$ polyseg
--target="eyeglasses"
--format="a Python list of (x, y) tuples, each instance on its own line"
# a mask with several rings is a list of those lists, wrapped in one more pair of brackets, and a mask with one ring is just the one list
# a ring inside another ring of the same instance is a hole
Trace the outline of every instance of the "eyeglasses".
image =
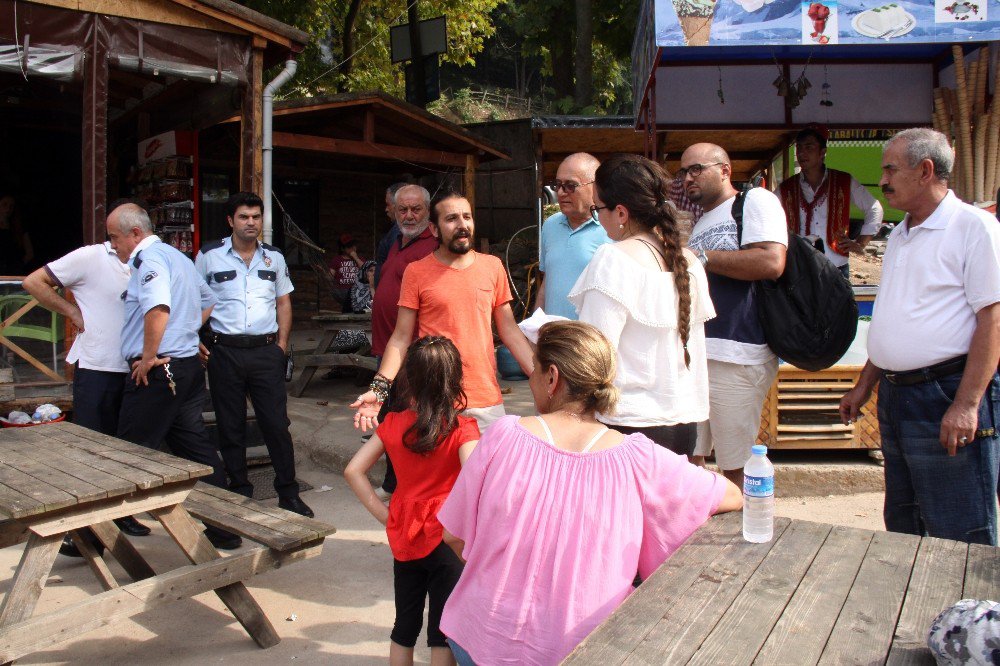
[(603, 206), (591, 205), (589, 210), (590, 210), (592, 217), (597, 218), (599, 211), (605, 209), (609, 209), (609, 206)]
[(689, 166), (678, 169), (677, 175), (681, 180), (685, 179), (690, 174), (694, 179), (700, 176), (706, 168), (713, 166), (721, 165), (726, 163), (720, 162), (715, 163), (703, 164), (696, 163)]
[(571, 194), (575, 192), (577, 188), (591, 184), (595, 181), (590, 181), (586, 183), (577, 183), (573, 181), (561, 181), (557, 180), (553, 182), (552, 187), (557, 193), (560, 189), (569, 194)]

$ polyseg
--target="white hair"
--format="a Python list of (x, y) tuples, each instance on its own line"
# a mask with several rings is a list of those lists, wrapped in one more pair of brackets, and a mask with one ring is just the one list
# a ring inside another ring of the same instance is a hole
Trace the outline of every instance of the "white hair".
[(954, 165), (955, 153), (946, 136), (940, 132), (929, 128), (911, 128), (898, 133), (887, 143), (886, 148), (898, 141), (906, 141), (904, 150), (909, 167), (913, 168), (926, 159), (932, 162), (935, 176), (940, 180), (947, 181)]

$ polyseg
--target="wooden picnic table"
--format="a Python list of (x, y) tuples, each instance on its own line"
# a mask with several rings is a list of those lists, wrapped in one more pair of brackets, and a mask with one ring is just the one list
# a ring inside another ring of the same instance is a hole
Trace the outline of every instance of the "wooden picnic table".
[(374, 357), (355, 354), (346, 354), (329, 352), (329, 347), (340, 331), (353, 330), (372, 333), (371, 314), (338, 313), (315, 316), (311, 319), (323, 328), (323, 335), (315, 349), (307, 352), (294, 354), (295, 361), (302, 364), (302, 371), (289, 390), (292, 397), (300, 397), (318, 368), (345, 366), (365, 368), (374, 372), (377, 368)]
[(563, 664), (872, 664), (934, 664), (925, 640), (933, 619), (946, 608), (964, 598), (1000, 599), (1000, 549), (948, 540), (777, 518), (772, 542), (752, 545), (742, 539), (742, 513), (736, 512), (713, 517), (572, 652)]
[[(208, 466), (135, 445), (66, 422), (0, 430), (0, 548), (28, 541), (0, 610), (0, 662), (7, 662), (157, 606), (214, 590), (259, 646), (267, 648), (281, 641), (270, 622), (242, 581), (260, 572), (320, 554), (324, 537), (334, 528), (209, 486), (194, 488), (199, 477), (212, 473)], [(105, 591), (79, 602), (38, 615), (33, 614), (65, 534), (69, 533)], [(160, 523), (193, 564), (157, 574), (114, 524), (113, 519), (148, 511)], [(190, 514), (263, 543), (266, 547), (250, 548), (222, 558)], [(135, 582), (120, 585), (105, 562), (80, 530), (89, 527)], [(190, 513), (184, 502), (193, 497)]]

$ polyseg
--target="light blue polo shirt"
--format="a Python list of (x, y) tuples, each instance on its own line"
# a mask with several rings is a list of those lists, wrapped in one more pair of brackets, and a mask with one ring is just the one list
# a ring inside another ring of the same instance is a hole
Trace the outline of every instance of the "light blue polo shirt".
[(278, 329), (276, 314), (276, 299), (293, 291), (288, 268), (282, 253), (275, 246), (259, 243), (249, 267), (232, 247), (232, 238), (228, 237), (202, 247), (195, 260), (195, 268), (215, 295), (218, 301), (210, 316), (212, 331), (228, 335), (263, 335), (276, 333)]
[(539, 270), (545, 273), (545, 302), (542, 307), (546, 314), (563, 316), (575, 320), (579, 318), (576, 309), (568, 300), (567, 296), (599, 246), (612, 242), (599, 222), (593, 216), (575, 229), (571, 229), (567, 217), (561, 212), (551, 216), (543, 223), (541, 234)]
[(215, 298), (195, 269), (190, 259), (175, 248), (150, 235), (140, 243), (130, 260), (132, 272), (124, 297), (125, 313), (121, 343), (123, 356), (126, 360), (141, 357), (143, 350), (144, 316), (152, 308), (161, 305), (169, 307), (169, 319), (156, 354), (176, 358), (192, 357), (197, 354), (199, 341), (198, 332), (202, 324), (202, 310), (215, 304)]

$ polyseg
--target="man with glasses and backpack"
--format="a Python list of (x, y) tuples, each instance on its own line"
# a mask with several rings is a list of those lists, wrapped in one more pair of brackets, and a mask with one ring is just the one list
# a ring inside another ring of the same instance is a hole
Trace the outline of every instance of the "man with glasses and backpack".
[(777, 357), (767, 344), (757, 311), (753, 286), (756, 280), (777, 280), (784, 271), (788, 237), (783, 209), (777, 196), (763, 188), (754, 188), (745, 195), (742, 214), (742, 234), (732, 212), (738, 192), (731, 182), (732, 168), (728, 154), (716, 144), (694, 144), (683, 153), (677, 176), (682, 177), (687, 197), (704, 208), (704, 213), (692, 231), (689, 244), (707, 271), (710, 293), (718, 316), (705, 324), (710, 403), (709, 420), (700, 424), (693, 462), (701, 465), (714, 448), (717, 463), (727, 478), (742, 487), (742, 469), (749, 457), (759, 429), (762, 405), (777, 373)]

